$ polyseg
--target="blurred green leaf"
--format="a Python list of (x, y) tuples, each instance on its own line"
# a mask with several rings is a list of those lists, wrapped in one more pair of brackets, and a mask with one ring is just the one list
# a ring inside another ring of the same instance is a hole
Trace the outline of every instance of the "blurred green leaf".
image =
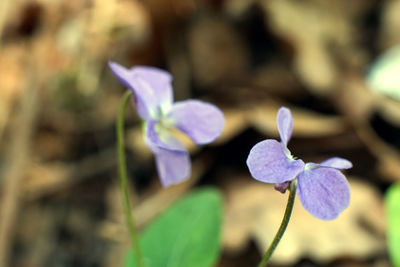
[[(140, 240), (142, 251), (144, 255), (146, 267), (205, 267), (212, 266), (217, 261), (220, 248), (221, 220), (222, 206), (221, 194), (215, 189), (207, 188), (198, 190), (179, 200), (175, 203), (163, 214), (150, 225), (143, 233)], [(136, 266), (134, 251), (131, 248), (126, 255), (124, 267), (132, 267)]]
[(371, 90), (376, 92), (390, 97), (397, 100), (400, 100), (400, 46), (395, 46), (379, 56), (377, 60), (372, 65), (368, 74), (367, 81), (368, 85)]
[(388, 190), (386, 194), (385, 201), (387, 221), (388, 225), (387, 236), (389, 252), (393, 265), (399, 267), (400, 265), (400, 183), (395, 185), (391, 186)]

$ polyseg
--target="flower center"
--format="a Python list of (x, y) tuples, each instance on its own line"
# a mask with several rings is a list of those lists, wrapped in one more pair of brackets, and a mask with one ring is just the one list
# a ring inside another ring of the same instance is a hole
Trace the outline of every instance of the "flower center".
[(155, 131), (162, 141), (163, 140), (164, 140), (170, 136), (174, 129), (174, 122), (173, 118), (170, 117), (165, 114), (162, 113), (161, 109), (158, 109), (158, 120), (155, 126)]
[(284, 147), (284, 153), (286, 157), (293, 161), (295, 161), (297, 158), (293, 156), (287, 147)]

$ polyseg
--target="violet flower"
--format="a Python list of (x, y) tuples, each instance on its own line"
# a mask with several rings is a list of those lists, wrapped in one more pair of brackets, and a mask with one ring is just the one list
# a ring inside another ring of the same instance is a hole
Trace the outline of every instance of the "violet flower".
[(298, 188), (298, 196), (302, 205), (309, 213), (318, 218), (325, 220), (331, 220), (335, 218), (349, 205), (350, 197), (350, 192), (348, 183), (345, 177), (340, 171), (342, 169), (347, 169), (352, 167), (352, 163), (346, 159), (335, 157), (322, 162), (320, 164), (312, 163), (305, 164), (301, 159), (297, 159), (293, 157), (287, 147), (289, 141), (293, 130), (293, 121), (291, 113), (288, 108), (283, 107), (279, 109), (277, 116), (277, 124), (281, 142), (271, 139), (264, 140), (256, 144), (251, 150), (247, 160), (247, 164), (251, 174), (255, 179), (262, 182), (275, 184), (275, 188), (283, 193), (291, 182), (297, 178)]
[(168, 186), (172, 184), (178, 183), (188, 178), (190, 174), (190, 158), (188, 153), (184, 146), (172, 135), (172, 129), (177, 128), (186, 134), (197, 144), (206, 144), (215, 140), (220, 134), (223, 128), (225, 120), (222, 112), (215, 106), (209, 103), (197, 100), (191, 100), (181, 101), (173, 103), (172, 80), (172, 76), (166, 71), (152, 67), (138, 66), (128, 69), (114, 62), (109, 62), (109, 66), (114, 74), (121, 83), (133, 92), (137, 111), (139, 116), (144, 120), (144, 134), (145, 142), (155, 156), (158, 173), (163, 186)]

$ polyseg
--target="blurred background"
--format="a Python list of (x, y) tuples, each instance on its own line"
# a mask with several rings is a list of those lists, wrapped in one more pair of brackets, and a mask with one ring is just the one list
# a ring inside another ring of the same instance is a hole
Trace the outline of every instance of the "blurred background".
[(197, 98), (214, 103), (224, 111), (226, 124), (223, 134), (216, 142), (205, 147), (196, 147), (184, 138), (192, 157), (192, 176), (187, 182), (163, 190), (157, 177), (153, 156), (143, 141), (140, 122), (133, 107), (126, 111), (127, 158), (138, 228), (142, 229), (178, 198), (197, 187), (212, 185), (222, 191), (224, 202), (222, 252), (217, 267), (255, 266), (273, 237), (283, 215), (287, 196), (273, 190), (273, 186), (257, 182), (250, 176), (245, 161), (252, 146), (263, 139), (278, 138), (275, 121), (277, 109), (283, 105), (291, 108), (294, 118), (294, 134), (289, 146), (294, 155), (306, 161), (319, 162), (331, 156), (339, 156), (352, 160), (354, 167), (346, 173), (351, 187), (351, 204), (336, 220), (327, 222), (316, 219), (307, 213), (297, 200), (289, 227), (273, 258), (271, 266), (390, 266), (386, 243), (386, 228), (383, 197), (387, 188), (400, 179), (400, 121), (399, 82), (388, 91), (387, 84), (376, 82), (391, 80), (379, 65), (396, 58), (396, 52), (379, 61), (384, 53), (400, 42), (400, 1), (396, 0), (300, 0), (89, 0), (73, 1), (51, 0), (0, 0), (0, 266), (94, 266), (105, 267), (120, 266), (129, 241), (122, 208), (117, 175), (114, 126), (120, 99), (125, 89), (118, 83), (106, 64), (110, 59), (125, 66), (150, 65), (166, 69), (174, 75), (174, 99)]

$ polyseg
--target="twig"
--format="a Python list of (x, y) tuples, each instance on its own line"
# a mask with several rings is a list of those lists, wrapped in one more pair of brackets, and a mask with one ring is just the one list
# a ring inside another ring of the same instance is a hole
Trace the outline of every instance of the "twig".
[[(5, 172), (3, 181), (0, 216), (0, 266), (7, 266), (8, 262), (9, 250), (12, 246), (12, 237), (17, 215), (19, 204), (19, 195), (21, 188), (21, 183), (25, 170), (31, 143), (31, 136), (35, 123), (38, 107), (38, 84), (35, 73), (31, 73), (31, 77), (27, 81), (27, 87), (21, 97), (20, 110), (17, 124), (19, 128), (14, 130), (14, 137), (10, 149), (8, 167)], [(35, 69), (30, 67), (30, 70)]]

